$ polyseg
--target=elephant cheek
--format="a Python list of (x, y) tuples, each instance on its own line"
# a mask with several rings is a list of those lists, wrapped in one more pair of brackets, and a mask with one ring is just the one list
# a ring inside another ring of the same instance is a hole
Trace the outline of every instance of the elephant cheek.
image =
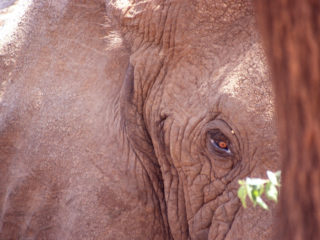
[(253, 207), (245, 209), (241, 207), (235, 218), (231, 228), (226, 236), (225, 240), (237, 240), (260, 239), (272, 239), (272, 230), (274, 229), (272, 225), (272, 211), (266, 211), (259, 208), (253, 208)]
[(232, 229), (233, 223), (237, 214), (239, 210), (239, 202), (237, 198), (234, 198), (224, 204), (219, 206), (215, 211), (213, 216), (209, 232), (208, 239), (216, 240), (220, 239), (223, 240), (229, 233), (230, 229)]

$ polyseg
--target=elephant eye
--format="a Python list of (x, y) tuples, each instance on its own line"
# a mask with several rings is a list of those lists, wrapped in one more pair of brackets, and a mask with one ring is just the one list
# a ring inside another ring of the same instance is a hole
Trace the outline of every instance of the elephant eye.
[(209, 140), (214, 151), (220, 154), (226, 154), (231, 155), (232, 153), (231, 148), (231, 144), (229, 140), (221, 131), (216, 129), (209, 132)]
[(216, 143), (219, 147), (220, 148), (226, 150), (228, 149), (228, 143), (224, 141), (219, 141), (217, 144), (215, 141), (215, 145)]

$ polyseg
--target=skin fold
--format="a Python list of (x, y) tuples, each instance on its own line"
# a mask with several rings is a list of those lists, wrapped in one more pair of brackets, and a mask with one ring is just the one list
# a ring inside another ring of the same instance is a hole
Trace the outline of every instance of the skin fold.
[[(11, 37), (1, 41), (0, 54), (0, 239), (159, 239), (262, 240), (271, 238), (274, 209), (267, 212), (251, 207), (243, 209), (237, 196), (238, 180), (247, 177), (265, 177), (265, 171), (279, 169), (278, 142), (274, 121), (273, 98), (266, 61), (257, 31), (251, 1), (181, 1), (126, 1), (122, 0), (98, 1), (62, 0), (54, 2), (33, 2), (29, 5)], [(18, 8), (20, 0), (0, 13), (5, 22)]]

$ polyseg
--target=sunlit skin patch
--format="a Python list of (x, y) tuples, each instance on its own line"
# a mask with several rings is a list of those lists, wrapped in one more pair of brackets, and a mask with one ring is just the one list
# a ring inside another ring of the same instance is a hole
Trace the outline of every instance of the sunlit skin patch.
[[(8, 2), (8, 4), (2, 3), (0, 7), (1, 12), (0, 17), (0, 50), (10, 43), (10, 42), (15, 40), (14, 37), (18, 37), (15, 35), (19, 25), (22, 21), (23, 17), (26, 13), (28, 9), (33, 3), (33, 1), (25, 1), (19, 0), (21, 1)], [(24, 36), (23, 33), (19, 33), (19, 39), (23, 39)], [(1, 7), (8, 7), (3, 9)], [(9, 5), (10, 2), (11, 2), (11, 5)]]

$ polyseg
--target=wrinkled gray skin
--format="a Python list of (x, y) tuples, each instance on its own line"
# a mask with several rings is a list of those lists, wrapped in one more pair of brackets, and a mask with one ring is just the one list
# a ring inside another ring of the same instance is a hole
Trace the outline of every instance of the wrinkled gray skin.
[[(193, 239), (262, 240), (271, 238), (273, 211), (265, 212), (255, 208), (242, 209), (236, 195), (237, 181), (247, 176), (264, 177), (267, 169), (278, 169), (278, 151), (273, 116), (273, 100), (264, 56), (256, 29), (250, 1), (204, 1), (162, 0), (142, 1), (111, 0), (106, 2), (70, 0), (29, 2), (19, 0), (12, 6), (1, 11), (1, 26), (9, 25), (9, 19), (21, 6), (27, 9), (12, 34), (1, 35), (0, 92), (0, 239)], [(218, 135), (228, 142), (229, 151), (219, 149), (215, 143)]]

